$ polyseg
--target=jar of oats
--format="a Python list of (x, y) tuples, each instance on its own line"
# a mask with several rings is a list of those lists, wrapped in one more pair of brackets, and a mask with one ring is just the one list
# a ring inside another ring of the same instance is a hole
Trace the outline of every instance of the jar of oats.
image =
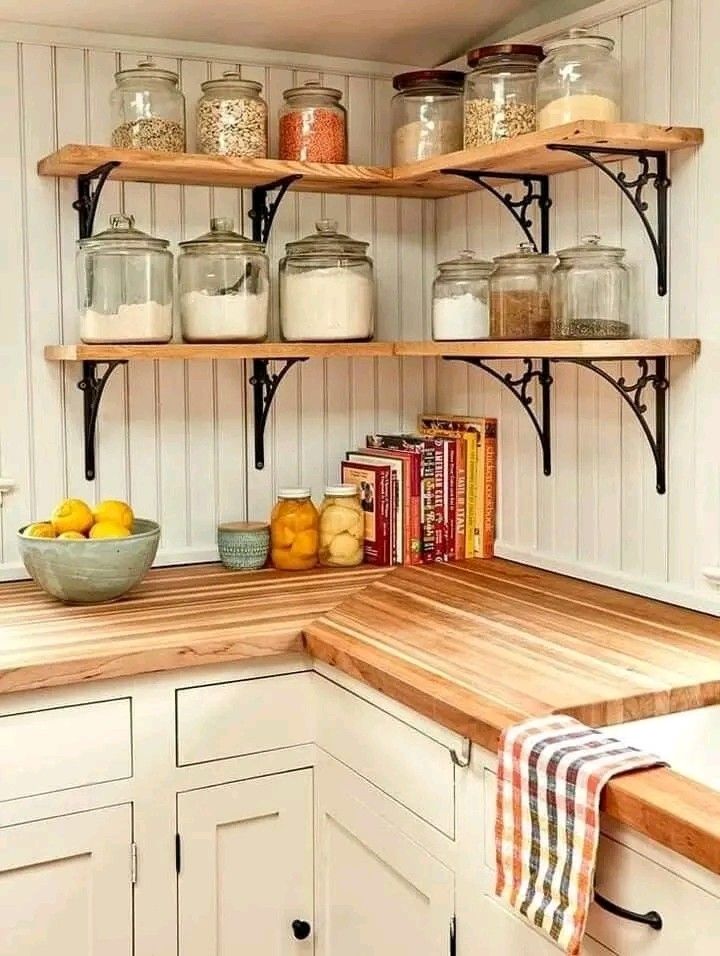
[(536, 91), (538, 66), (544, 55), (540, 46), (521, 44), (498, 44), (472, 50), (467, 55), (467, 63), (472, 69), (465, 80), (464, 123), (464, 148), (477, 147), (536, 130)]
[(267, 106), (262, 96), (262, 85), (257, 82), (242, 79), (238, 72), (228, 71), (220, 79), (208, 80), (202, 84), (203, 94), (197, 104), (197, 145), (199, 153), (251, 158), (263, 158), (267, 156)]
[(174, 152), (183, 152), (185, 148), (185, 100), (178, 84), (178, 73), (156, 66), (152, 60), (139, 61), (136, 68), (121, 70), (115, 74), (116, 86), (112, 92), (110, 101), (113, 121), (111, 143), (113, 147)]

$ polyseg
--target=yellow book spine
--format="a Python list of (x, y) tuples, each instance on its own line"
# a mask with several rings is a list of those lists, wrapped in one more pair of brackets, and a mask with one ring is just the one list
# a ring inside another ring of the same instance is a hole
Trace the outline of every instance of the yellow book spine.
[(475, 557), (475, 543), (479, 535), (480, 526), (477, 513), (478, 490), (477, 475), (477, 434), (473, 432), (464, 432), (463, 436), (465, 440), (467, 453), (466, 460), (466, 500), (465, 533), (465, 558), (471, 558)]
[(475, 527), (476, 531), (473, 540), (473, 557), (478, 558), (484, 557), (484, 537), (486, 498), (485, 490), (486, 458), (487, 451), (485, 434), (485, 430), (482, 426), (476, 433), (477, 451), (475, 475), (475, 500), (476, 504)]

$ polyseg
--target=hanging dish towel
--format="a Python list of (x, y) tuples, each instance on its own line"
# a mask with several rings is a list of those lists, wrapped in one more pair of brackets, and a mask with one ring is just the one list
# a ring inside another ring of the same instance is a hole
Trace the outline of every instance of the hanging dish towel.
[(602, 788), (613, 775), (662, 764), (661, 760), (585, 726), (571, 717), (553, 715), (531, 719), (508, 729), (501, 735), (497, 781), (496, 840), (497, 877), (496, 894), (540, 929), (568, 954), (579, 954), (593, 892), (593, 883), (599, 835), (599, 807)]

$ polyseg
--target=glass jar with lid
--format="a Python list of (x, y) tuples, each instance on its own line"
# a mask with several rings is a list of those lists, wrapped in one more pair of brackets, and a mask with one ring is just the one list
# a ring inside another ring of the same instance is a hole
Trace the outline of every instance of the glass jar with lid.
[(629, 337), (631, 331), (628, 319), (628, 270), (623, 261), (626, 253), (624, 248), (600, 245), (600, 237), (593, 235), (582, 238), (580, 245), (557, 251), (559, 263), (553, 274), (552, 307), (552, 336), (559, 338), (604, 339)]
[(246, 342), (261, 341), (267, 338), (270, 295), (268, 261), (263, 244), (254, 242), (234, 231), (232, 219), (212, 218), (210, 231), (192, 240), (180, 243), (182, 252), (178, 260), (180, 310), (183, 338), (189, 342)]
[(221, 78), (206, 81), (201, 84), (202, 94), (196, 107), (197, 147), (200, 153), (250, 158), (263, 158), (267, 156), (267, 106), (262, 96), (262, 85), (254, 81), (243, 79), (238, 71), (226, 71)]
[(346, 109), (341, 105), (342, 91), (323, 86), (318, 81), (307, 81), (303, 86), (288, 89), (283, 92), (284, 102), (279, 114), (279, 159), (328, 163), (348, 163)]
[(274, 566), (281, 570), (308, 570), (316, 566), (318, 558), (319, 528), (319, 514), (311, 499), (310, 488), (283, 488), (278, 491), (278, 500), (272, 512), (270, 524), (271, 544), (271, 559)]
[(538, 65), (544, 54), (540, 46), (521, 44), (498, 44), (472, 50), (467, 55), (467, 64), (472, 68), (465, 81), (464, 118), (464, 148), (477, 147), (536, 130), (536, 90)]
[(155, 238), (134, 228), (134, 217), (117, 214), (110, 217), (110, 228), (91, 237), (79, 240), (77, 258), (78, 300), (81, 322), (81, 340), (88, 343), (167, 343), (172, 337), (173, 262), (168, 240)]
[(465, 250), (456, 258), (438, 264), (438, 274), (433, 284), (432, 311), (432, 332), (434, 340), (445, 341), (477, 340), (489, 336), (489, 278), (495, 267), (493, 262), (477, 259), (473, 251)]
[(393, 85), (397, 92), (392, 101), (392, 165), (402, 165), (463, 149), (463, 88), (465, 76), (461, 71), (439, 70), (423, 70), (399, 74), (394, 77)]
[(121, 70), (114, 74), (116, 83), (110, 98), (113, 128), (111, 142), (113, 147), (176, 152), (183, 152), (185, 148), (185, 99), (179, 88), (178, 73), (156, 66), (152, 60), (139, 61), (136, 68)]
[(538, 70), (537, 108), (539, 130), (581, 120), (616, 121), (620, 119), (621, 69), (618, 60), (613, 56), (614, 42), (611, 38), (595, 35), (579, 28), (548, 41), (543, 48), (545, 57)]
[(326, 487), (323, 501), (320, 508), (319, 529), (319, 561), (321, 565), (339, 567), (352, 567), (363, 563), (364, 551), (365, 517), (361, 505), (359, 489), (352, 483)]
[(374, 330), (374, 300), (375, 290), (372, 260), (365, 254), (369, 243), (353, 239), (337, 232), (338, 222), (326, 219), (316, 222), (316, 234), (286, 244), (286, 256), (279, 262), (281, 334), (286, 341), (362, 341), (372, 338)]
[(495, 268), (490, 278), (490, 337), (500, 339), (532, 339), (549, 338), (551, 330), (551, 308), (552, 274), (557, 261), (555, 256), (536, 253), (530, 243), (522, 243), (517, 252), (494, 258)]

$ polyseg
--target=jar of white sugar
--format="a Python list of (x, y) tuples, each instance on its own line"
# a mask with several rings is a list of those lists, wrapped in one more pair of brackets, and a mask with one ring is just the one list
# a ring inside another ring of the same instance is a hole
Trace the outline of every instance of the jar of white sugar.
[(375, 289), (372, 260), (365, 254), (369, 243), (353, 239), (337, 231), (337, 221), (321, 220), (316, 223), (316, 233), (286, 245), (286, 256), (280, 261), (280, 316), (282, 337), (288, 341), (361, 341), (371, 339), (374, 333), (374, 307)]
[(233, 231), (233, 220), (224, 218), (212, 218), (210, 231), (192, 240), (180, 243), (182, 252), (178, 260), (179, 297), (183, 339), (189, 342), (257, 342), (267, 338), (270, 295), (268, 260), (263, 245)]
[(455, 341), (483, 339), (489, 337), (489, 278), (494, 268), (494, 263), (476, 258), (474, 252), (466, 249), (456, 258), (438, 264), (438, 274), (433, 284), (432, 315), (432, 338), (439, 341)]
[(167, 343), (172, 337), (173, 262), (168, 240), (155, 238), (134, 228), (134, 217), (117, 214), (110, 217), (110, 228), (91, 237), (79, 240), (77, 259), (78, 293), (82, 341), (88, 343)]
[(540, 130), (583, 120), (614, 122), (620, 120), (621, 70), (619, 62), (613, 55), (614, 42), (611, 38), (592, 34), (582, 29), (574, 29), (547, 42), (543, 47), (545, 58), (538, 68), (537, 109), (537, 123)]

